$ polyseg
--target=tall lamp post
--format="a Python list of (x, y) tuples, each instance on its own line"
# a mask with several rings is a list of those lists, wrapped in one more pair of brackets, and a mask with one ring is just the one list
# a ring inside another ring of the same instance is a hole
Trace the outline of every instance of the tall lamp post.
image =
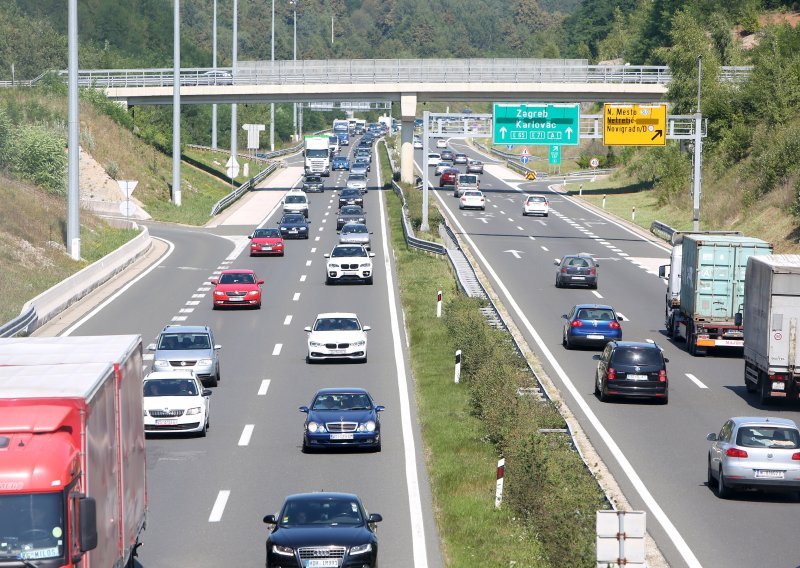
[(68, 5), (68, 172), (67, 227), (67, 250), (72, 259), (80, 261), (80, 199), (79, 176), (79, 104), (78, 81), (78, 11), (77, 0), (69, 0)]
[[(275, 0), (272, 0), (271, 25), (271, 59), (273, 66), (273, 70), (274, 72), (275, 49)], [(275, 105), (274, 102), (270, 104), (270, 151), (274, 153), (274, 138), (275, 132), (274, 128), (275, 114)]]
[(180, 149), (181, 145), (180, 136), (180, 23), (180, 0), (174, 0), (173, 43), (173, 121), (172, 174), (172, 201), (174, 205), (180, 207), (182, 203), (180, 170), (181, 172), (181, 161)]
[[(216, 70), (217, 66), (217, 0), (213, 0), (213, 14), (212, 37), (213, 48), (212, 63), (212, 68)], [(211, 145), (213, 149), (217, 149), (217, 105), (215, 102), (212, 106), (212, 126)]]
[[(299, 0), (290, 0), (290, 4), (293, 8), (293, 60), (296, 64), (297, 56), (297, 5)], [(298, 123), (298, 110), (296, 101), (293, 105), (293, 130), (297, 140), (299, 140)]]
[[(232, 54), (232, 74), (235, 80), (237, 70), (238, 44), (238, 0), (233, 0), (233, 31)], [(235, 102), (231, 106), (231, 156), (232, 168), (236, 168), (238, 150), (237, 145), (237, 135), (238, 131), (237, 126), (238, 121), (237, 116), (237, 106)], [(232, 180), (237, 175), (231, 175)]]

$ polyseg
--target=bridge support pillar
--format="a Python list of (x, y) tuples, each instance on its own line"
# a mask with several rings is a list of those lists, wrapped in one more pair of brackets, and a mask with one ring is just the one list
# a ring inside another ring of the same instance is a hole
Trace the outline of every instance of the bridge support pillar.
[(414, 180), (414, 165), (413, 144), (414, 122), (416, 115), (417, 97), (416, 93), (403, 93), (401, 97), (401, 141), (400, 164), (401, 182), (413, 184)]

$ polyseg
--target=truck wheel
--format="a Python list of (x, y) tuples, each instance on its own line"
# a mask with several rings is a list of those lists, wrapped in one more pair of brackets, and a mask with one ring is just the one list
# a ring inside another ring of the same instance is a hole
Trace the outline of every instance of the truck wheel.
[(666, 334), (668, 338), (674, 338), (675, 335), (674, 318), (670, 313), (665, 314), (665, 318)]
[(759, 371), (759, 400), (762, 405), (770, 405), (773, 401), (770, 392), (769, 383), (767, 378), (763, 372)]

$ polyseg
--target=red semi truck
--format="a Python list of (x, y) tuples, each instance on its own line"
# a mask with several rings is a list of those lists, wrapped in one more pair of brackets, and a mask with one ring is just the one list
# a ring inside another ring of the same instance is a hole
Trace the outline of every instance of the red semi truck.
[(0, 339), (0, 567), (59, 568), (76, 566), (82, 568), (131, 568), (146, 517), (145, 442), (143, 423), (142, 378), (143, 370), (141, 337), (132, 335), (118, 336)]

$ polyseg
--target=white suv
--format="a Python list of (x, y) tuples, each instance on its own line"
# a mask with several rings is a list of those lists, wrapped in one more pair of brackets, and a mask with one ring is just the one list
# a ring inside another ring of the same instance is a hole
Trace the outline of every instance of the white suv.
[(308, 347), (307, 362), (309, 363), (330, 358), (358, 360), (362, 362), (367, 362), (367, 332), (371, 330), (369, 326), (363, 326), (355, 313), (324, 313), (317, 316), (313, 326), (306, 327), (305, 331), (309, 334), (307, 341)]
[(369, 285), (373, 284), (373, 258), (375, 254), (367, 251), (365, 245), (349, 244), (339, 244), (334, 247), (331, 252), (324, 255), (327, 260), (326, 269), (326, 284), (330, 284), (336, 281), (347, 280), (360, 280)]
[(528, 195), (524, 201), (523, 216), (532, 215), (541, 215), (545, 217), (549, 216), (549, 203), (546, 197), (542, 195)]
[(309, 203), (307, 195), (301, 190), (299, 191), (291, 191), (287, 193), (283, 200), (283, 209), (284, 213), (302, 213), (307, 219), (309, 214)]

